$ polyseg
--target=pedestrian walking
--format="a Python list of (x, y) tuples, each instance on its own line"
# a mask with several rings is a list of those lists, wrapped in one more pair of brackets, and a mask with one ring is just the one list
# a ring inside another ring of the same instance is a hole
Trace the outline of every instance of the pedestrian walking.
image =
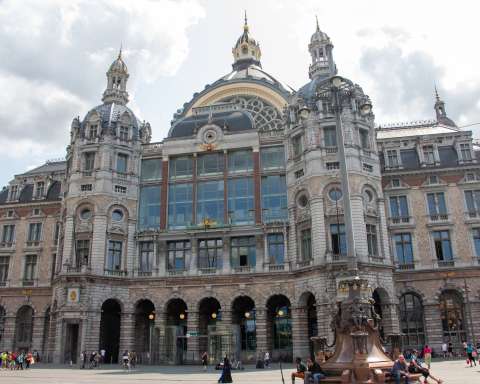
[(81, 369), (85, 369), (86, 364), (87, 360), (87, 353), (88, 352), (85, 351), (81, 352), (80, 359), (81, 365)]
[(226, 355), (223, 361), (223, 366), (221, 375), (218, 381), (218, 383), (233, 383), (232, 377), (231, 374), (231, 365), (229, 360), (228, 355)]
[(201, 357), (203, 369), (205, 371), (207, 371), (208, 363), (208, 355), (207, 351), (204, 351)]
[(423, 349), (423, 357), (426, 364), (429, 370), (431, 368), (432, 350), (428, 345), (424, 345), (426, 346)]
[(448, 353), (450, 358), (453, 358), (453, 346), (452, 342), (449, 342), (448, 345)]
[(473, 343), (468, 343), (466, 348), (467, 360), (467, 364), (469, 364), (471, 368), (472, 367), (477, 365), (476, 362), (477, 353), (475, 349), (472, 344)]
[(445, 341), (442, 345), (441, 349), (442, 349), (443, 358), (446, 359), (448, 355), (448, 345)]
[(124, 369), (129, 370), (129, 355), (127, 350), (125, 350), (122, 356), (122, 364)]
[(266, 351), (264, 355), (264, 364), (265, 368), (269, 368), (270, 359), (270, 355), (268, 351)]

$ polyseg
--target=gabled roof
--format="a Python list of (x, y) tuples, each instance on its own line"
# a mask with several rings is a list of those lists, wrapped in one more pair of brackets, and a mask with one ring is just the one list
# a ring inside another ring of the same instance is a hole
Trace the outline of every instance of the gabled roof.
[(66, 169), (66, 161), (50, 161), (52, 162), (47, 162), (44, 164), (31, 170), (19, 175), (20, 176), (25, 176), (38, 174), (42, 174), (56, 172), (64, 172)]

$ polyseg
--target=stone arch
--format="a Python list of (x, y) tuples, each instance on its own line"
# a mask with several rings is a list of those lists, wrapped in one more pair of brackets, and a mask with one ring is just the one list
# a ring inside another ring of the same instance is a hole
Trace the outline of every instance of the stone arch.
[(132, 218), (132, 214), (129, 209), (126, 205), (119, 201), (113, 201), (108, 203), (105, 207), (105, 211), (107, 214), (109, 218), (111, 218), (111, 214), (115, 209), (119, 209), (123, 211), (124, 215), (124, 217), (123, 221), (126, 222), (131, 216)]
[(5, 325), (7, 314), (6, 310), (4, 306), (0, 304), (0, 345), (3, 345), (2, 342), (5, 326)]
[(99, 350), (103, 349), (106, 351), (105, 356), (105, 362), (115, 363), (119, 361), (120, 349), (120, 339), (121, 319), (121, 315), (123, 311), (123, 305), (120, 300), (113, 298), (109, 298), (102, 302), (101, 309), (100, 331), (99, 346)]
[(298, 299), (297, 322), (301, 322), (299, 327), (300, 331), (299, 339), (296, 346), (299, 356), (309, 356), (313, 359), (314, 355), (313, 342), (312, 343), (311, 338), (318, 335), (317, 303), (314, 293), (310, 290), (305, 290)]
[(255, 300), (249, 295), (244, 295), (242, 294), (235, 297), (230, 304), (230, 308), (232, 313), (232, 329), (234, 341), (233, 352), (236, 358), (243, 361), (255, 361), (256, 356), (257, 344), (256, 319), (256, 313)]
[(438, 297), (441, 322), (444, 338), (458, 346), (467, 339), (467, 332), (469, 329), (469, 323), (467, 317), (465, 301), (465, 296), (462, 289), (452, 288), (445, 286)]
[(139, 299), (134, 306), (134, 327), (135, 345), (134, 350), (136, 351), (139, 364), (146, 363), (151, 363), (150, 358), (150, 353), (155, 350), (152, 345), (153, 341), (153, 329), (156, 317), (156, 312), (154, 303), (148, 299)]
[(292, 308), (290, 299), (282, 293), (278, 294), (274, 294), (269, 296), (266, 302), (267, 345), (267, 350), (271, 350), (273, 359), (277, 359), (281, 357), (287, 360), (291, 360), (293, 356), (292, 329), (292, 323), (291, 325), (292, 316), (291, 312)]
[(403, 340), (404, 346), (408, 348), (419, 349), (425, 344), (425, 329), (424, 306), (424, 301), (421, 295), (419, 295), (416, 291), (404, 289), (399, 297), (399, 316), (400, 330), (403, 334)]
[(396, 295), (398, 300), (405, 294), (410, 293), (412, 293), (418, 296), (422, 301), (422, 303), (424, 303), (428, 300), (427, 299), (422, 291), (413, 286), (408, 285), (398, 290)]

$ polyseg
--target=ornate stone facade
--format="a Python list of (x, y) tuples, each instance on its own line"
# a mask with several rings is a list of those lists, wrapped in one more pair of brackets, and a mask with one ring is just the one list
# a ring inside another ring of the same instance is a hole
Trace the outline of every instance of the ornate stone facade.
[[(359, 274), (373, 286), (377, 312), (381, 312), (380, 332), (383, 338), (402, 331), (409, 347), (427, 342), (437, 349), (445, 337), (457, 343), (480, 333), (474, 320), (478, 315), (480, 232), (477, 228), (478, 165), (472, 147), (471, 133), (457, 129), (446, 114), (444, 103), (438, 98), (435, 107), (438, 119), (431, 125), (375, 128), (373, 114), (362, 107), (371, 103), (359, 86), (344, 78), (348, 92), (333, 101), (329, 83), (336, 72), (330, 38), (317, 27), (308, 46), (313, 60), (309, 70), (310, 82), (296, 92), (261, 69), (261, 51), (246, 25), (233, 50), (233, 70), (198, 93), (175, 114), (167, 139), (152, 144), (150, 124), (139, 121), (128, 107), (127, 81), (130, 74), (120, 54), (108, 70), (103, 103), (72, 123), (66, 162), (52, 163), (18, 176), (0, 194), (1, 238), (0, 257), (0, 349), (22, 348), (39, 350), (50, 362), (75, 362), (80, 351), (105, 349), (107, 362), (114, 362), (124, 350), (136, 350), (141, 363), (182, 363), (199, 361), (202, 352), (208, 350), (213, 360), (227, 352), (248, 362), (268, 350), (274, 358), (312, 354), (311, 336), (324, 336), (333, 341), (330, 325), (336, 305), (337, 288), (348, 267), (346, 237), (352, 235)], [(336, 111), (340, 111), (349, 183), (352, 231), (345, 230), (343, 193), (340, 180)]]

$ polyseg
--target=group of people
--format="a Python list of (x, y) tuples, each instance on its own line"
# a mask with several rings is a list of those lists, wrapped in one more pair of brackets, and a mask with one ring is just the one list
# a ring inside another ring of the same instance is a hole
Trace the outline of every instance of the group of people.
[(137, 355), (135, 351), (129, 351), (125, 350), (122, 355), (122, 367), (127, 370), (133, 369), (136, 367), (137, 361)]
[(101, 352), (93, 351), (89, 354), (88, 355), (87, 351), (81, 351), (80, 358), (81, 368), (84, 369), (88, 366), (90, 369), (97, 368), (103, 363), (105, 359), (105, 355), (106, 351), (103, 349), (99, 351)]
[(33, 364), (39, 360), (39, 356), (36, 351), (32, 352), (28, 352), (22, 351), (17, 353), (5, 351), (0, 354), (0, 369), (20, 370), (27, 369)]
[(296, 364), (296, 371), (292, 372), (291, 376), (292, 384), (294, 383), (296, 378), (303, 380), (305, 384), (309, 384), (312, 380), (314, 384), (319, 384), (322, 379), (326, 377), (326, 374), (323, 370), (318, 362), (309, 358), (307, 360), (307, 364), (304, 364), (301, 358), (297, 357), (295, 360)]
[[(431, 357), (431, 349), (426, 345), (427, 351), (429, 348), (430, 359), (423, 362), (421, 360), (418, 356), (418, 351), (413, 350), (410, 355), (409, 360), (407, 360), (403, 354), (399, 355), (397, 359), (396, 359), (390, 372), (391, 375), (395, 381), (396, 384), (400, 384), (403, 380), (405, 384), (410, 383), (411, 376), (414, 374), (420, 374), (424, 379), (424, 383), (428, 383), (428, 378), (430, 378), (439, 384), (443, 382), (442, 380), (433, 376), (430, 371)], [(427, 366), (426, 368), (424, 364)], [(425, 350), (424, 353), (425, 356)]]

